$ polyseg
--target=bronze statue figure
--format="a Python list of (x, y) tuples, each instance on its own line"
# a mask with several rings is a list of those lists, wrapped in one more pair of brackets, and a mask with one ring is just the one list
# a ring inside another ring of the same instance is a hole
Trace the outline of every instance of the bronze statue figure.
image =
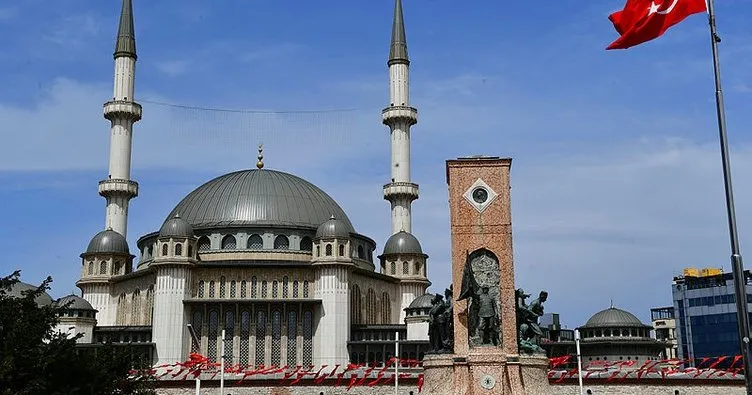
[(445, 290), (445, 302), (446, 308), (444, 314), (446, 318), (445, 323), (446, 328), (445, 332), (446, 336), (443, 341), (443, 347), (444, 351), (451, 353), (454, 348), (454, 332), (453, 301), (453, 285), (449, 285), (451, 286)]
[(444, 350), (444, 342), (447, 336), (446, 331), (447, 328), (445, 311), (447, 306), (444, 302), (441, 294), (436, 294), (432, 300), (432, 307), (429, 312), (429, 344), (431, 353), (442, 353)]
[(519, 345), (520, 351), (530, 354), (537, 353), (546, 353), (540, 346), (540, 340), (543, 334), (538, 321), (543, 314), (544, 310), (543, 304), (547, 299), (548, 293), (545, 291), (541, 291), (538, 298), (527, 305), (525, 301), (530, 295), (524, 293), (522, 288), (516, 290), (516, 301), (517, 319), (519, 331)]
[[(500, 316), (497, 301), (498, 294), (494, 295), (489, 292), (491, 288), (485, 284), (481, 286), (476, 279), (472, 263), (477, 260), (485, 266), (491, 266), (498, 271), (498, 263), (492, 257), (483, 251), (469, 255), (464, 269), (461, 294), (457, 300), (470, 299), (468, 310), (470, 345), (475, 346), (499, 345)], [(487, 278), (488, 273), (480, 273)], [(491, 262), (496, 265), (486, 265)]]

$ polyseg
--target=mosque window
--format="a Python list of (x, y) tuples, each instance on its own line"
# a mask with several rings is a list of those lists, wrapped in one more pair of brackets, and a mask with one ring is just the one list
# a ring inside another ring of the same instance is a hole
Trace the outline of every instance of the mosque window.
[(226, 280), (224, 276), (222, 276), (221, 278), (220, 276), (219, 287), (219, 298), (225, 298), (226, 296)]
[(263, 240), (261, 236), (257, 234), (253, 234), (248, 238), (247, 243), (247, 249), (255, 250), (259, 250), (263, 249)]
[(209, 298), (214, 298), (215, 296), (215, 283), (213, 280), (209, 282), (209, 290), (208, 295), (209, 293)]
[[(192, 326), (200, 342), (202, 330), (202, 316), (203, 312), (201, 308), (194, 309)], [(198, 346), (194, 340), (190, 343), (192, 344), (191, 351), (197, 353), (201, 352), (199, 343)]]
[(150, 245), (148, 248), (148, 256), (149, 258), (153, 258), (153, 245)]
[(377, 306), (376, 296), (373, 288), (369, 288), (367, 292), (366, 299), (366, 324), (379, 324), (377, 316), (376, 312)]
[(256, 298), (258, 297), (257, 292), (257, 280), (256, 276), (253, 276), (251, 280), (251, 298)]
[(396, 262), (390, 262), (390, 274), (392, 275), (396, 275)]
[(303, 362), (302, 360), (304, 366), (308, 366), (312, 364), (313, 358), (313, 350), (312, 337), (313, 333), (312, 322), (312, 311), (305, 311), (303, 319)]
[(339, 256), (344, 256), (345, 254), (345, 246), (342, 244), (340, 244), (339, 247)]
[(207, 356), (210, 361), (217, 361), (217, 344), (218, 328), (219, 324), (218, 322), (219, 316), (218, 312), (216, 308), (212, 308), (209, 313), (208, 343), (208, 351)]
[(360, 289), (357, 284), (352, 286), (351, 293), (351, 319), (354, 324), (362, 324), (361, 311), (361, 298)]
[(312, 240), (308, 237), (306, 236), (301, 239), (300, 246), (300, 250), (305, 251), (311, 251), (312, 249)]
[(117, 307), (117, 311), (116, 324), (119, 325), (126, 325), (126, 297), (125, 293), (121, 293), (118, 299)]
[(409, 265), (407, 261), (403, 262), (402, 274), (404, 275), (408, 275), (409, 273)]
[(308, 298), (309, 296), (309, 283), (308, 281), (304, 281), (303, 286), (303, 298)]
[(288, 292), (289, 278), (286, 276), (283, 277), (282, 286), (282, 298), (288, 298)]
[(289, 239), (284, 235), (279, 235), (275, 238), (274, 243), (274, 249), (277, 250), (288, 250), (289, 248)]
[(232, 235), (226, 235), (222, 240), (221, 245), (221, 249), (225, 250), (232, 249), (236, 249), (237, 244), (236, 243), (236, 238)]
[(415, 262), (414, 265), (414, 274), (416, 275), (420, 275), (421, 273), (421, 266), (420, 262)]
[(121, 262), (115, 262), (114, 268), (112, 273), (116, 275), (121, 274), (122, 264)]
[(320, 246), (317, 245), (316, 248), (316, 257), (319, 257), (321, 255), (320, 252)]
[(153, 308), (154, 296), (154, 286), (152, 285), (147, 289), (146, 298), (146, 305), (144, 311), (144, 325), (152, 325)]
[(198, 241), (198, 251), (207, 251), (210, 249), (211, 245), (209, 238), (205, 236), (201, 236)]
[(189, 244), (187, 248), (187, 256), (189, 257), (193, 257), (193, 250), (192, 245)]
[(271, 358), (271, 366), (280, 366), (281, 362), (281, 314), (279, 310), (274, 310), (272, 313), (272, 331)]
[(168, 246), (166, 243), (162, 245), (162, 256), (167, 256), (168, 252)]
[(244, 280), (242, 280), (240, 284), (240, 298), (245, 299), (247, 296), (247, 282)]
[(99, 274), (107, 274), (106, 266), (106, 262), (105, 261), (102, 261), (101, 263), (100, 261)]
[(359, 245), (357, 248), (357, 250), (358, 258), (363, 259), (365, 259), (365, 255), (364, 250), (362, 245)]
[(287, 326), (287, 366), (295, 366), (297, 361), (297, 314), (295, 311), (291, 311), (288, 313)]
[(325, 255), (327, 256), (331, 256), (332, 254), (332, 246), (331, 244), (327, 244), (325, 248)]
[(299, 283), (296, 279), (294, 282), (293, 280), (293, 286), (292, 297), (294, 298), (298, 298), (299, 296)]
[(382, 292), (382, 298), (381, 302), (382, 306), (381, 311), (381, 320), (382, 324), (389, 324), (391, 321), (391, 307), (389, 294), (386, 292)]
[(198, 296), (199, 298), (203, 298), (204, 296), (204, 289), (205, 283), (202, 279), (198, 284)]
[(267, 282), (266, 280), (262, 280), (261, 287), (261, 298), (267, 298)]
[(272, 298), (276, 299), (278, 296), (278, 281), (274, 280), (272, 283)]
[(132, 296), (131, 315), (129, 320), (131, 325), (141, 325), (141, 303), (140, 290), (135, 290)]
[(240, 321), (239, 360), (239, 364), (244, 367), (249, 364), (249, 351), (250, 323), (250, 312), (246, 310), (242, 310), (240, 314)]
[(257, 367), (265, 364), (265, 349), (266, 327), (266, 319), (264, 311), (257, 311), (256, 328), (256, 356), (255, 363)]
[(230, 284), (230, 298), (236, 298), (236, 281), (234, 280), (232, 280)]
[(178, 256), (182, 256), (182, 244), (178, 243), (175, 246), (175, 255)]
[(225, 312), (225, 323), (224, 327), (225, 331), (224, 354), (226, 363), (233, 364), (234, 337), (235, 319), (234, 315), (234, 311), (231, 309)]

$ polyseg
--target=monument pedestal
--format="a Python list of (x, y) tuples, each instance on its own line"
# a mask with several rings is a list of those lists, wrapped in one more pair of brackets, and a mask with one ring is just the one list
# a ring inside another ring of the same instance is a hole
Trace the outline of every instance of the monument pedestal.
[(452, 354), (430, 354), (425, 356), (423, 361), (424, 379), (422, 395), (551, 395), (547, 374), (549, 361), (545, 356), (508, 356), (496, 348), (478, 348), (472, 350), (466, 359)]

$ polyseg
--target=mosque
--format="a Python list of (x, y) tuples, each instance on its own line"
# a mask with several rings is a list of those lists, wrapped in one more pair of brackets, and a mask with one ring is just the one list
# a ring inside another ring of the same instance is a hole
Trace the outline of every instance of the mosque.
[(261, 146), (256, 168), (223, 174), (197, 187), (177, 204), (157, 231), (140, 236), (134, 248), (126, 243), (129, 201), (139, 194), (139, 185), (131, 177), (131, 156), (134, 125), (142, 119), (142, 107), (135, 101), (136, 47), (132, 0), (123, 0), (114, 54), (114, 96), (104, 104), (104, 116), (111, 124), (109, 175), (97, 185), (99, 194), (106, 199), (106, 227), (92, 238), (81, 257), (81, 276), (77, 283), (83, 296), (68, 296), (73, 302), (71, 313), (60, 324), (72, 332), (84, 334), (79, 342), (95, 344), (107, 341), (138, 343), (146, 348), (153, 364), (170, 364), (186, 360), (190, 352), (199, 352), (216, 362), (224, 355), (227, 364), (276, 366), (343, 365), (349, 362), (383, 363), (391, 357), (396, 333), (402, 342), (403, 357), (420, 358), (427, 345), (427, 332), (413, 329), (408, 337), (408, 323), (423, 329), (431, 298), (422, 297), (431, 283), (427, 277), (427, 256), (411, 230), (411, 203), (419, 197), (419, 187), (410, 177), (410, 127), (417, 123), (417, 110), (409, 103), (409, 64), (401, 0), (396, 0), (388, 62), (390, 97), (381, 119), (391, 132), (391, 177), (383, 189), (383, 196), (391, 205), (391, 233), (382, 250), (370, 236), (359, 233), (341, 207), (327, 193), (299, 176), (264, 167)]

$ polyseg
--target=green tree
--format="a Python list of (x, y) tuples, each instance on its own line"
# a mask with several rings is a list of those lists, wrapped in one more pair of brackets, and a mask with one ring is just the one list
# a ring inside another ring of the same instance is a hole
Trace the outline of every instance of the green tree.
[(76, 347), (76, 338), (70, 338), (54, 329), (60, 315), (67, 310), (67, 306), (50, 305), (38, 306), (34, 299), (47, 290), (52, 279), (48, 277), (36, 290), (28, 291), (21, 297), (14, 297), (9, 294), (11, 287), (19, 281), (20, 272), (16, 271), (9, 276), (0, 278), (0, 395), (48, 394), (53, 395), (139, 395), (156, 394), (151, 388), (152, 382), (141, 375), (132, 371), (135, 361), (132, 357), (130, 346), (117, 347), (111, 344), (86, 348)]

